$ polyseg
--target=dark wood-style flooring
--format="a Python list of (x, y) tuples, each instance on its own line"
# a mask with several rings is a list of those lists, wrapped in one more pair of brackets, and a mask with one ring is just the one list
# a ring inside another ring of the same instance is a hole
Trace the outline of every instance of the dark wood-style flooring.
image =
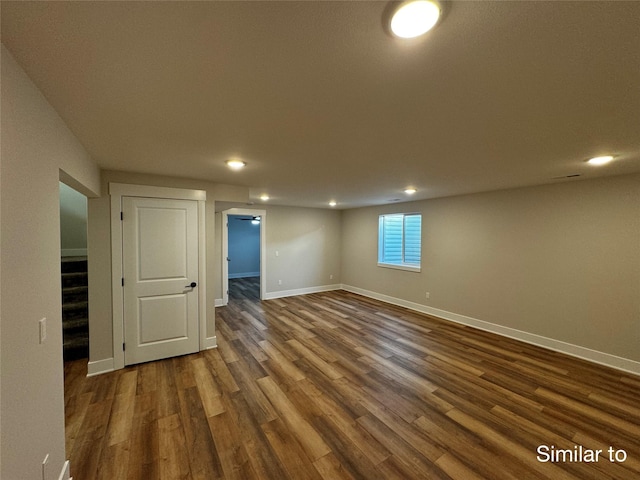
[[(585, 479), (640, 479), (640, 378), (471, 328), (465, 327), (342, 291), (331, 292), (259, 302), (254, 281), (236, 281), (229, 306), (217, 309), (217, 349), (132, 367), (87, 379), (86, 361), (69, 362), (65, 367), (65, 387), (67, 452), (74, 480), (115, 479), (438, 479)], [(558, 461), (541, 462), (559, 449), (578, 455), (580, 448), (603, 451), (589, 462), (562, 453)], [(609, 461), (609, 446), (617, 452), (619, 461)]]

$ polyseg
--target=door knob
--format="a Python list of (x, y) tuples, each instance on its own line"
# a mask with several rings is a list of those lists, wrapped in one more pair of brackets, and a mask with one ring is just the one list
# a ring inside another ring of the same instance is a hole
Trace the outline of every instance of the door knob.
[(194, 288), (198, 285), (197, 284), (196, 282), (191, 282), (190, 284), (185, 286), (185, 288)]

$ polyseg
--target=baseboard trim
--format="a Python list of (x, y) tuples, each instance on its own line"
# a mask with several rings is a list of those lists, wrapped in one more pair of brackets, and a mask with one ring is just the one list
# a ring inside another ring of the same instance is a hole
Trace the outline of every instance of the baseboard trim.
[(640, 375), (640, 362), (606, 353), (547, 337), (523, 331), (443, 310), (416, 303), (348, 285), (342, 285), (342, 289), (347, 291), (430, 315), (450, 321), (486, 331), (578, 358), (636, 375)]
[(335, 284), (333, 285), (328, 285), (289, 290), (286, 290), (266, 293), (264, 300), (270, 300), (280, 298), (309, 294), (314, 293), (318, 293), (335, 290), (339, 290), (343, 287), (339, 284)]
[[(87, 377), (90, 377), (114, 371), (114, 358), (107, 358), (109, 359), (97, 360), (99, 361), (88, 362), (88, 370)], [(217, 337), (215, 336), (205, 338), (204, 350), (210, 349), (217, 348)]]
[(64, 464), (58, 480), (72, 480), (70, 476), (70, 464), (69, 460), (66, 460)]
[(215, 299), (214, 304), (215, 307), (221, 307), (226, 306), (226, 304), (222, 298), (217, 298), (219, 299)]
[(94, 376), (109, 372), (114, 371), (114, 359), (112, 358), (105, 359), (96, 361), (88, 361), (88, 370), (87, 377)]

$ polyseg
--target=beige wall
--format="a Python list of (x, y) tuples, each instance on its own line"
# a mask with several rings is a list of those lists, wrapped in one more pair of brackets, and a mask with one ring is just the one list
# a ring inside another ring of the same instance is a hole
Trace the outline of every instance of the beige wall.
[[(59, 181), (61, 177), (88, 195), (97, 195), (99, 188), (99, 171), (64, 123), (3, 46), (1, 76), (2, 93), (1, 132), (2, 175), (1, 180), (1, 228), (0, 241), (2, 280), (0, 285), (1, 307), (0, 411), (1, 479), (42, 479), (42, 462), (46, 455), (50, 455), (46, 473), (46, 480), (58, 479), (65, 460), (64, 409), (60, 269)], [(47, 339), (39, 345), (38, 320), (47, 318)]]
[(341, 212), (332, 210), (274, 206), (267, 209), (266, 241), (266, 265), (267, 269), (266, 288), (267, 295), (276, 295), (281, 292), (319, 287), (340, 283), (341, 243)]
[[(344, 284), (442, 310), (640, 362), (640, 174), (407, 203), (345, 211), (343, 217), (343, 249), (342, 278)], [(415, 273), (376, 267), (378, 215), (385, 212), (417, 211), (423, 214), (422, 273)]]

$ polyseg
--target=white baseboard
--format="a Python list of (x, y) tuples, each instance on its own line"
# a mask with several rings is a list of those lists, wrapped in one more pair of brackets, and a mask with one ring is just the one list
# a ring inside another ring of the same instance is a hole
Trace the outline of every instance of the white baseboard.
[(70, 476), (70, 464), (68, 460), (64, 462), (64, 464), (58, 480), (72, 480)]
[(215, 336), (211, 337), (207, 337), (205, 341), (205, 349), (210, 349), (217, 348), (217, 337)]
[(61, 249), (61, 257), (83, 256), (87, 256), (87, 249), (85, 248), (81, 248), (79, 249)]
[(235, 273), (233, 274), (229, 273), (228, 276), (229, 279), (246, 278), (251, 278), (260, 277), (260, 272), (258, 271), (259, 272), (255, 272)]
[(450, 321), (518, 340), (534, 345), (623, 371), (640, 376), (640, 362), (602, 352), (539, 335), (495, 324), (481, 320), (416, 303), (348, 285), (340, 286), (344, 290), (427, 314)]
[[(87, 377), (94, 376), (114, 371), (114, 358), (107, 358), (109, 359), (97, 360), (99, 361), (88, 362), (88, 370)], [(210, 349), (217, 348), (217, 336), (207, 337), (205, 341), (204, 349)]]
[(226, 306), (226, 304), (222, 298), (218, 298), (220, 299), (215, 299), (214, 306), (217, 307), (221, 307)]
[(286, 290), (266, 293), (264, 300), (269, 300), (279, 298), (323, 292), (341, 289), (343, 287), (339, 284), (335, 284), (333, 285), (329, 285), (290, 290)]
[(88, 370), (87, 377), (89, 377), (101, 374), (110, 372), (114, 370), (114, 359), (112, 358), (105, 359), (96, 361), (88, 361)]

